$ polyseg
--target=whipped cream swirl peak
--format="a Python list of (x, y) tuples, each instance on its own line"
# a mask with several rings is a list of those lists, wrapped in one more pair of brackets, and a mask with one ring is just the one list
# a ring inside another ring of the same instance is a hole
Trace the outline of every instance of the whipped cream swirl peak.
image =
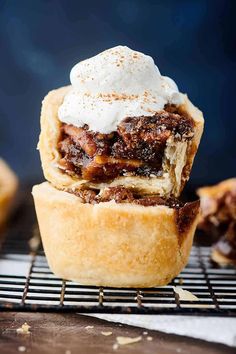
[(70, 78), (72, 87), (65, 97), (63, 104), (59, 107), (58, 116), (60, 120), (65, 123), (80, 127), (87, 124), (90, 130), (106, 134), (116, 130), (120, 122), (127, 117), (148, 116), (152, 116), (157, 112), (163, 109), (166, 103), (178, 105), (183, 103), (182, 94), (178, 91), (178, 87), (172, 79), (161, 75), (159, 70), (151, 57), (139, 52), (132, 50), (125, 46), (118, 46), (107, 50), (91, 58), (78, 63), (71, 69)]

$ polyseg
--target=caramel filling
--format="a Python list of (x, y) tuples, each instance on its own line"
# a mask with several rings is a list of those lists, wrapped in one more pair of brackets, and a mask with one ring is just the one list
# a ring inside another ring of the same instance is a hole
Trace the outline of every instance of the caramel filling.
[(168, 106), (165, 111), (162, 111), (151, 117), (138, 117), (126, 118), (121, 122), (116, 131), (109, 134), (96, 133), (89, 130), (87, 126), (81, 127), (77, 127), (70, 125), (62, 124), (61, 129), (61, 135), (58, 144), (58, 148), (61, 155), (59, 166), (65, 173), (97, 183), (111, 180), (119, 176), (143, 176), (150, 177), (162, 175), (162, 162), (167, 141), (172, 135), (176, 141), (184, 141), (192, 139), (194, 123), (192, 119), (186, 115), (179, 114), (173, 106)]
[(113, 200), (117, 203), (129, 203), (146, 206), (151, 206), (162, 205), (167, 206), (171, 208), (178, 209), (184, 206), (186, 204), (181, 201), (175, 198), (163, 198), (157, 195), (145, 195), (145, 196), (135, 193), (128, 189), (122, 186), (117, 186), (115, 187), (109, 187), (100, 192), (100, 194), (98, 190), (88, 189), (84, 188), (76, 191), (71, 192), (80, 198), (83, 204), (84, 203), (97, 204), (103, 202), (108, 202)]

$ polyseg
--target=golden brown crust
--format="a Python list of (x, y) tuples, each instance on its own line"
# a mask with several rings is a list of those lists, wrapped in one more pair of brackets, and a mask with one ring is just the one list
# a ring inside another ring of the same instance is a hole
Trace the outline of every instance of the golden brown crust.
[(60, 277), (77, 281), (83, 284), (118, 287), (148, 287), (166, 284), (179, 273), (186, 264), (188, 259), (197, 222), (198, 208), (195, 208), (194, 216), (186, 229), (180, 234), (175, 210), (165, 206), (146, 207), (132, 204), (117, 204), (113, 201), (94, 205), (90, 204), (82, 204), (79, 198), (72, 194), (63, 191), (59, 191), (46, 182), (33, 187), (33, 195), (44, 248), (50, 267), (55, 274)]
[(187, 153), (186, 163), (183, 169), (181, 177), (181, 185), (178, 196), (179, 196), (183, 189), (190, 176), (190, 174), (194, 160), (196, 154), (198, 149), (203, 132), (204, 126), (204, 122), (203, 113), (195, 106), (193, 104), (189, 99), (187, 95), (183, 95), (184, 99), (184, 104), (180, 107), (180, 111), (184, 112), (182, 113), (187, 112), (190, 117), (194, 120), (195, 125), (194, 136), (190, 143), (188, 144)]
[(11, 204), (16, 192), (18, 185), (18, 180), (15, 174), (14, 173), (5, 162), (1, 159), (0, 160), (0, 228), (2, 225), (6, 220), (10, 210)]
[(58, 164), (60, 157), (57, 149), (57, 145), (59, 137), (61, 124), (57, 117), (58, 107), (62, 104), (64, 97), (72, 87), (68, 86), (51, 91), (43, 100), (41, 116), (41, 132), (38, 147), (39, 147), (44, 174), (46, 179), (52, 183), (57, 188), (65, 190), (69, 189), (76, 190), (82, 187), (81, 185), (92, 188), (102, 189), (108, 186), (122, 185), (128, 188), (136, 190), (143, 194), (148, 193), (156, 193), (166, 196), (172, 194), (177, 197), (179, 196), (187, 180), (188, 180), (192, 165), (200, 140), (203, 130), (204, 120), (202, 114), (189, 100), (186, 95), (183, 95), (184, 103), (180, 108), (183, 112), (187, 112), (193, 119), (195, 123), (194, 136), (191, 141), (184, 143), (174, 143), (170, 140), (168, 145), (163, 163), (164, 172), (162, 177), (154, 177), (150, 178), (142, 177), (120, 177), (115, 179), (110, 183), (103, 183), (95, 184), (91, 182), (68, 175), (58, 168)]

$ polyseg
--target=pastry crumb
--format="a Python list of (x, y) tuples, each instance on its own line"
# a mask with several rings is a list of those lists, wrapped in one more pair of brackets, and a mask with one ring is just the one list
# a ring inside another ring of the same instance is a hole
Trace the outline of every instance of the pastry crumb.
[(31, 326), (30, 326), (25, 322), (22, 326), (16, 329), (16, 332), (19, 334), (30, 334), (29, 328), (30, 330)]
[(30, 248), (31, 251), (35, 251), (39, 248), (40, 244), (41, 240), (40, 242), (40, 237), (38, 233), (36, 233), (36, 230), (33, 235), (28, 242), (28, 244)]
[(148, 333), (149, 332), (145, 331), (144, 330), (143, 335), (148, 335)]
[(112, 333), (111, 331), (107, 331), (106, 333), (106, 331), (102, 331), (101, 334), (105, 336), (109, 336), (113, 334)]
[(184, 281), (184, 279), (182, 278), (179, 279), (179, 284), (182, 285), (183, 285)]
[(18, 349), (19, 352), (25, 352), (26, 351), (26, 347), (24, 346), (19, 346)]
[(118, 348), (118, 344), (116, 343), (114, 344), (113, 345), (113, 350), (117, 350)]
[(84, 328), (86, 329), (93, 329), (94, 327), (95, 326), (91, 326), (89, 325)]
[(119, 336), (116, 338), (118, 345), (125, 345), (132, 344), (138, 342), (142, 340), (142, 337), (141, 336), (135, 337), (134, 338), (130, 337)]
[(154, 340), (153, 339), (153, 337), (149, 336), (147, 336), (147, 340), (150, 341)]
[(187, 290), (185, 290), (178, 286), (173, 286), (173, 289), (176, 294), (178, 294), (179, 298), (179, 300), (188, 301), (199, 301), (199, 298), (189, 291)]

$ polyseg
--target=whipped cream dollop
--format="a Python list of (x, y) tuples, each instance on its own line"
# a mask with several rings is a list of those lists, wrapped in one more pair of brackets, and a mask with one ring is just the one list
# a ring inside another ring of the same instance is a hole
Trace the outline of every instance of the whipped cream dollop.
[(132, 50), (125, 46), (118, 46), (107, 50), (91, 58), (78, 63), (71, 69), (70, 78), (72, 87), (65, 97), (63, 104), (59, 107), (58, 116), (61, 122), (81, 127), (87, 124), (90, 130), (106, 134), (116, 130), (120, 122), (126, 117), (149, 116), (153, 116), (157, 112), (163, 109), (166, 103), (178, 105), (183, 104), (183, 98), (174, 81), (168, 77), (161, 75), (159, 70), (151, 57), (139, 52)]

